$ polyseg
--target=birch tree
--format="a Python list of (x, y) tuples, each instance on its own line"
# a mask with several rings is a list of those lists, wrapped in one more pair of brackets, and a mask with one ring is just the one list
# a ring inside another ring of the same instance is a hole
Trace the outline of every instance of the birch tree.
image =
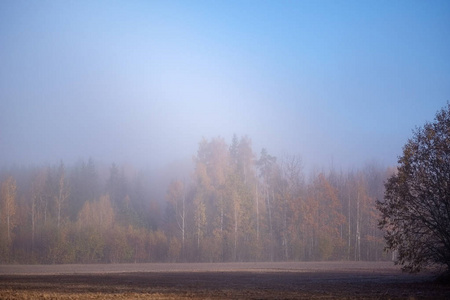
[(57, 207), (57, 227), (59, 230), (61, 222), (61, 217), (63, 206), (69, 196), (69, 192), (65, 176), (66, 177), (64, 165), (61, 161), (58, 171), (58, 189), (56, 197), (55, 195), (55, 200)]
[(175, 180), (170, 183), (167, 193), (166, 198), (168, 202), (172, 207), (174, 215), (173, 217), (176, 224), (177, 228), (180, 232), (181, 238), (181, 252), (183, 253), (185, 248), (186, 228), (186, 196), (185, 187), (183, 183), (179, 180)]

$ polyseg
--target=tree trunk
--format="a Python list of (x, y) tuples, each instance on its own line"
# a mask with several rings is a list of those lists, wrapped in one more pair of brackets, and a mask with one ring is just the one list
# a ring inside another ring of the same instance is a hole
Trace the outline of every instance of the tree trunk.
[(259, 243), (259, 205), (258, 188), (258, 183), (256, 183), (256, 215), (256, 234), (257, 240)]
[(287, 235), (288, 237), (287, 222), (287, 214), (285, 210), (284, 215), (284, 227), (283, 240), (285, 256), (286, 261), (290, 260), (289, 259), (288, 250), (288, 240)]
[(31, 213), (32, 231), (32, 243), (31, 248), (32, 254), (34, 251), (35, 233), (35, 221), (36, 215), (35, 217), (36, 211), (36, 197), (33, 196), (32, 201)]
[(182, 243), (182, 254), (183, 258), (182, 258), (184, 261), (185, 243), (185, 195), (183, 191), (182, 208)]
[(361, 259), (360, 239), (360, 195), (358, 190), (357, 199), (357, 207), (356, 226), (356, 243), (355, 256), (355, 260), (360, 261)]
[(8, 212), (7, 217), (7, 237), (9, 243), (11, 241), (10, 232), (10, 216)]
[(238, 211), (237, 204), (235, 204), (234, 211), (234, 258), (235, 262), (237, 258), (237, 249), (238, 231)]
[(351, 206), (350, 199), (351, 199), (350, 194), (349, 192), (348, 197), (348, 244), (347, 255), (347, 259), (350, 260), (351, 244), (351, 208), (350, 210)]

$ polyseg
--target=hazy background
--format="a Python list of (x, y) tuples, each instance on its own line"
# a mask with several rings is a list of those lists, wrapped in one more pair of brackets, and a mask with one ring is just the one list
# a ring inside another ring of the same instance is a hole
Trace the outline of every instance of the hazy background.
[(386, 165), (394, 165), (413, 128), (433, 119), (435, 114), (450, 98), (450, 1), (108, 1), (0, 1), (0, 165), (70, 162), (91, 157), (98, 161), (134, 164), (159, 168), (174, 161), (190, 159), (196, 152), (200, 138), (222, 136), (229, 142), (233, 134), (250, 136), (257, 152), (265, 146), (272, 155), (301, 154), (306, 168), (335, 166), (349, 169), (372, 159)]

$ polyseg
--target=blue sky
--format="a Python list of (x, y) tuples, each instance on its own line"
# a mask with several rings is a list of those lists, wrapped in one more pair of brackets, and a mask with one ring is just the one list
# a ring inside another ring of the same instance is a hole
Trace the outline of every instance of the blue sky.
[(434, 118), (435, 113), (450, 100), (450, 1), (0, 1), (0, 164), (56, 162), (62, 159), (68, 162), (90, 157), (107, 162), (153, 165), (188, 158), (195, 154), (200, 138), (222, 136), (229, 141), (234, 133), (251, 136), (256, 154), (265, 146), (272, 155), (294, 154), (302, 156), (306, 168), (335, 166), (353, 169), (374, 160), (385, 165), (394, 165), (413, 129)]

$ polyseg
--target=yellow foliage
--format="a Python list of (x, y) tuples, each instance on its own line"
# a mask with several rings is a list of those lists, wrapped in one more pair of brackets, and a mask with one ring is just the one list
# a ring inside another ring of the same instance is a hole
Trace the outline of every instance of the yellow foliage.
[(104, 229), (111, 228), (113, 224), (114, 220), (114, 213), (110, 199), (108, 195), (102, 195), (99, 200), (92, 202), (86, 201), (83, 207), (79, 214), (77, 223), (79, 227), (83, 227), (90, 226)]

